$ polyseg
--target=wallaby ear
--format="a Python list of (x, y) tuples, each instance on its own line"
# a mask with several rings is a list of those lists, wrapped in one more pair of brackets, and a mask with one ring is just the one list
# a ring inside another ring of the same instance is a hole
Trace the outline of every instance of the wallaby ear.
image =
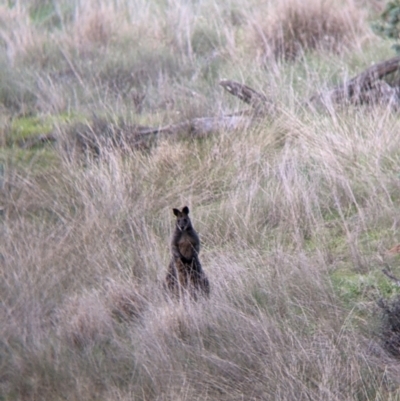
[(181, 213), (178, 209), (174, 208), (172, 209), (174, 214), (174, 215), (178, 217), (180, 214)]
[(189, 209), (186, 205), (184, 208), (183, 206), (182, 213), (183, 213), (187, 215), (189, 214)]

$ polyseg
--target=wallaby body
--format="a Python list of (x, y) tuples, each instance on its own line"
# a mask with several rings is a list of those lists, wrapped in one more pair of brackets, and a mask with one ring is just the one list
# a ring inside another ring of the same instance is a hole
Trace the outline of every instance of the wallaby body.
[(192, 225), (189, 215), (189, 209), (185, 206), (181, 211), (177, 209), (173, 209), (174, 215), (177, 217), (175, 230), (172, 238), (171, 245), (172, 258), (170, 262), (166, 279), (166, 283), (169, 290), (177, 296), (179, 296), (183, 293), (188, 292), (196, 300), (198, 290), (207, 295), (210, 293), (209, 282), (203, 270), (199, 259), (200, 245), (200, 241), (198, 235)]

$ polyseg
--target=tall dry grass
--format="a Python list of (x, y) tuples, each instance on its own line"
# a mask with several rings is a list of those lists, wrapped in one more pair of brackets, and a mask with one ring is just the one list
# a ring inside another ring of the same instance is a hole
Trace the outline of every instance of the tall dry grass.
[(334, 52), (341, 52), (359, 47), (371, 36), (366, 20), (368, 10), (365, 6), (361, 7), (353, 0), (330, 2), (322, 0), (311, 0), (306, 2), (293, 0), (287, 0), (280, 2), (269, 2), (269, 7), (266, 7), (264, 12), (255, 14), (250, 31), (250, 35), (260, 57), (268, 59), (274, 58), (288, 60), (293, 60), (304, 55), (311, 50)]
[[(13, 88), (26, 87), (33, 96), (18, 98), (22, 112), (58, 113), (63, 112), (115, 112), (119, 115), (134, 111), (148, 120), (148, 114), (157, 112), (166, 121), (176, 118), (175, 112), (186, 113), (189, 106), (194, 115), (215, 113), (215, 104), (219, 104), (220, 94), (215, 84), (223, 76), (250, 79), (260, 72), (260, 65), (265, 65), (266, 57), (275, 56), (279, 60), (316, 50), (342, 52), (346, 49), (360, 49), (364, 42), (372, 37), (366, 18), (367, 11), (348, 0), (339, 4), (315, 0), (304, 2), (294, 1), (260, 3), (252, 0), (245, 4), (236, 0), (221, 4), (211, 0), (199, 2), (145, 2), (137, 0), (132, 2), (79, 1), (71, 2), (18, 2), (13, 6), (1, 6), (0, 11), (0, 38), (5, 51), (5, 70), (13, 70), (12, 80), (7, 86)], [(275, 61), (269, 58), (267, 66), (272, 69)]]
[[(325, 78), (345, 76), (346, 52), (333, 56), (302, 47), (311, 56), (290, 64), (274, 60), (266, 72), (263, 59), (248, 56), (257, 44), (250, 30), (265, 10), (286, 10), (279, 22), (291, 21), (290, 9), (253, 2), (174, 2), (136, 2), (17, 2), (14, 8), (2, 5), (0, 19), (19, 18), (12, 34), (7, 24), (1, 24), (0, 36), (7, 51), (0, 60), (5, 66), (1, 74), (10, 78), (0, 82), (0, 94), (6, 113), (52, 114), (60, 141), (68, 144), (75, 126), (66, 128), (62, 113), (77, 115), (78, 124), (92, 113), (137, 123), (156, 124), (203, 114), (216, 114), (242, 106), (225, 99), (215, 87), (215, 80), (224, 74), (251, 82), (277, 100), (277, 114), (237, 132), (217, 132), (205, 138), (161, 136), (146, 150), (118, 149), (104, 145), (100, 158), (72, 157), (68, 145), (53, 148), (51, 163), (39, 148), (28, 161), (17, 152), (2, 158), (0, 272), (0, 399), (21, 400), (132, 400), (398, 400), (398, 361), (386, 355), (373, 328), (380, 323), (374, 316), (377, 297), (396, 291), (379, 277), (383, 251), (398, 241), (400, 189), (398, 173), (400, 166), (397, 116), (388, 109), (378, 107), (342, 110), (307, 110), (302, 99), (326, 84)], [(170, 256), (169, 243), (173, 228), (172, 208), (188, 205), (202, 244), (200, 258), (211, 283), (211, 299), (194, 302), (174, 302), (162, 288)], [(352, 38), (357, 52), (368, 32), (367, 23), (349, 1), (342, 10), (319, 1), (301, 4), (294, 0), (292, 8), (326, 6), (333, 21), (341, 21), (348, 6), (350, 23), (340, 25), (340, 38)], [(369, 55), (356, 53), (363, 64)]]
[[(397, 132), (399, 122), (386, 110), (373, 109), (318, 116), (304, 110), (302, 117), (287, 108), (276, 119), (235, 135), (224, 133), (198, 141), (166, 138), (148, 152), (134, 151), (128, 157), (111, 150), (107, 157), (83, 168), (61, 157), (58, 169), (33, 175), (20, 171), (6, 177), (5, 211), (1, 252), (4, 261), (1, 284), (2, 394), (7, 399), (188, 399), (362, 399), (394, 399), (398, 395), (390, 383), (396, 378), (385, 373), (382, 360), (371, 349), (371, 338), (362, 313), (374, 310), (374, 297), (380, 295), (376, 287), (357, 309), (345, 307), (329, 276), (340, 268), (366, 276), (378, 268), (378, 248), (389, 245), (396, 235), (399, 182), (395, 172), (399, 169)], [(168, 243), (173, 227), (171, 207), (189, 204), (203, 244), (201, 258), (212, 284), (211, 300), (181, 305), (168, 299), (161, 286), (169, 259)], [(376, 338), (374, 348), (380, 349)]]

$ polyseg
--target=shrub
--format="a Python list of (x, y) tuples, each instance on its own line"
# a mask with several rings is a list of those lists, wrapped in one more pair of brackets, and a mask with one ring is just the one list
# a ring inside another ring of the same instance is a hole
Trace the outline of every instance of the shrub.
[[(379, 34), (384, 37), (397, 41), (400, 39), (400, 0), (396, 0), (388, 2), (380, 17), (380, 18), (373, 26), (374, 30)], [(393, 47), (395, 49), (396, 53), (400, 54), (400, 46), (397, 42)]]

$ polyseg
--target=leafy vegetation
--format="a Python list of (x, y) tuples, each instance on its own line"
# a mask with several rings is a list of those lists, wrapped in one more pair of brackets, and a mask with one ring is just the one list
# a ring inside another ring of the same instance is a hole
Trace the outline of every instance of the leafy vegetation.
[[(386, 3), (384, 11), (382, 12), (378, 21), (374, 25), (375, 30), (381, 35), (388, 38), (392, 39), (397, 43), (400, 38), (400, 0), (394, 0)], [(400, 44), (396, 43), (392, 46), (399, 55), (400, 52)]]

